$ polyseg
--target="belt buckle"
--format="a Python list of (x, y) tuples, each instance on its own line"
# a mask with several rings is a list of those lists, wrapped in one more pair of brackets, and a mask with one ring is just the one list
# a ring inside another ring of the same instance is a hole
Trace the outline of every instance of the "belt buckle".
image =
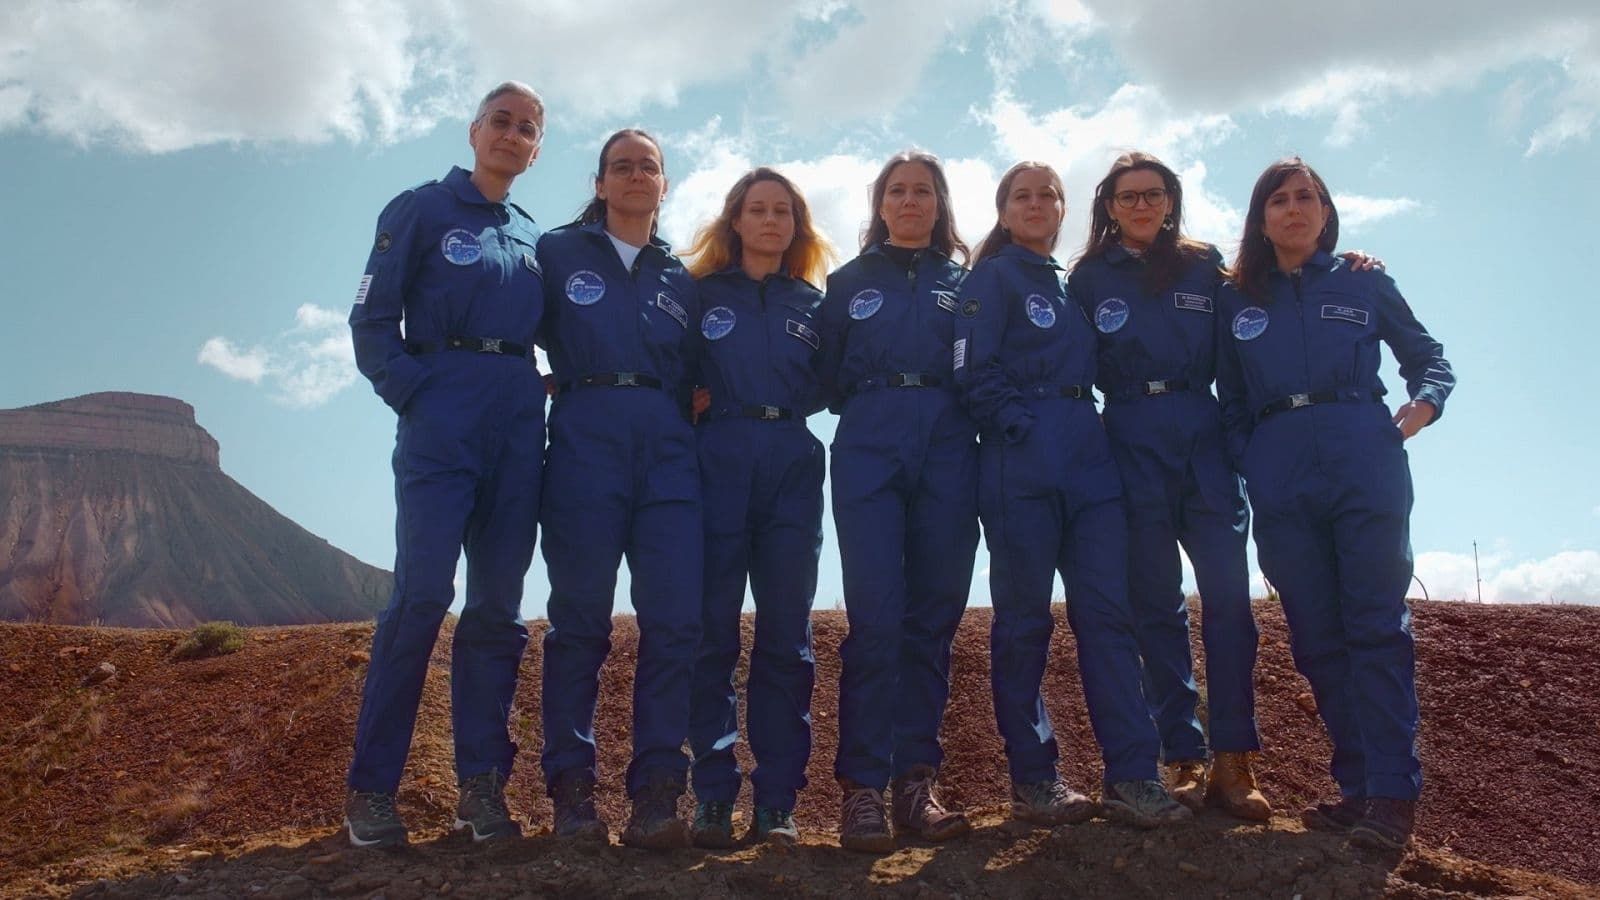
[(901, 386), (908, 387), (924, 387), (923, 378), (922, 373), (902, 373), (900, 377), (901, 379)]
[(616, 386), (626, 386), (633, 387), (639, 385), (637, 373), (628, 372), (616, 373)]
[(760, 419), (767, 421), (773, 421), (781, 418), (781, 412), (779, 407), (768, 405), (764, 405), (760, 407), (761, 412)]
[(1157, 395), (1167, 393), (1170, 389), (1167, 382), (1163, 380), (1147, 381), (1145, 386), (1147, 395)]
[(492, 353), (498, 354), (502, 352), (502, 339), (496, 338), (485, 338), (480, 341), (479, 352)]
[(1288, 399), (1289, 403), (1289, 409), (1294, 409), (1312, 405), (1312, 400), (1308, 393), (1291, 394)]

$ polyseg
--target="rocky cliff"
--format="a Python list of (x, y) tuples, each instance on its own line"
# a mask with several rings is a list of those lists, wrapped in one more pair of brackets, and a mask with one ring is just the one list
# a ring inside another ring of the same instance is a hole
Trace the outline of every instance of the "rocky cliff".
[(172, 398), (126, 393), (104, 393), (0, 412), (0, 619), (76, 624), (181, 627), (216, 618), (248, 624), (289, 624), (367, 619), (385, 603), (393, 581), (387, 572), (362, 563), (286, 518), (220, 471), (218, 442), (196, 423), (192, 406)]

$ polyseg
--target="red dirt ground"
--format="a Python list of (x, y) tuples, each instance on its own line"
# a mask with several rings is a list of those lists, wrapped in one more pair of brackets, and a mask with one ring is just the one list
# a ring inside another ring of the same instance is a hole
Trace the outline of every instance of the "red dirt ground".
[[(849, 893), (913, 897), (1204, 896), (1594, 897), (1600, 890), (1600, 679), (1600, 608), (1478, 606), (1415, 603), (1426, 784), (1415, 849), (1403, 856), (1362, 853), (1336, 837), (1304, 832), (1293, 813), (1329, 793), (1328, 744), (1288, 655), (1280, 609), (1257, 603), (1263, 635), (1257, 674), (1259, 719), (1267, 749), (1258, 774), (1281, 815), (1263, 827), (1208, 813), (1192, 826), (1143, 833), (1099, 822), (1051, 831), (1019, 828), (1005, 820), (1006, 776), (988, 694), (986, 609), (970, 609), (956, 642), (952, 700), (944, 731), (946, 800), (973, 813), (979, 827), (971, 838), (940, 846), (909, 843), (882, 860), (845, 853), (833, 844), (839, 791), (832, 779), (842, 612), (817, 613), (816, 747), (797, 815), (806, 840), (792, 853), (760, 847), (662, 854), (564, 845), (548, 836), (550, 812), (537, 772), (539, 621), (526, 659), (512, 726), (524, 750), (508, 791), (513, 808), (532, 815), (528, 838), (488, 851), (466, 848), (444, 837), (455, 799), (449, 739), (447, 633), (434, 657), (401, 802), (413, 832), (413, 848), (394, 854), (346, 851), (336, 829), (371, 625), (252, 628), (245, 650), (231, 656), (182, 663), (167, 658), (181, 632), (0, 624), (0, 895), (288, 897), (331, 896), (743, 895), (835, 896)], [(620, 617), (603, 681), (599, 724), (602, 813), (619, 829), (636, 635), (631, 617)], [(1098, 784), (1100, 767), (1082, 703), (1069, 632), (1059, 624), (1045, 693), (1061, 740), (1064, 773), (1083, 790)], [(81, 683), (104, 660), (119, 673), (99, 686)]]

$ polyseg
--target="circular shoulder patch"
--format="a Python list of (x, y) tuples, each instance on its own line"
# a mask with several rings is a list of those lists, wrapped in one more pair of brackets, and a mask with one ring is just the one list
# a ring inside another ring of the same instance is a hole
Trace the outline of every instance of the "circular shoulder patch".
[(976, 317), (980, 310), (981, 304), (978, 299), (973, 298), (965, 301), (962, 305), (961, 309), (962, 315), (969, 318)]
[(702, 318), (701, 329), (703, 336), (709, 341), (718, 341), (725, 337), (734, 330), (737, 319), (735, 312), (726, 306), (717, 306), (707, 311)]
[(1252, 306), (1240, 311), (1234, 318), (1232, 322), (1232, 334), (1239, 341), (1251, 341), (1261, 336), (1267, 328), (1269, 323), (1269, 315), (1263, 308)]
[(462, 228), (455, 228), (445, 233), (441, 240), (441, 253), (452, 264), (465, 266), (478, 262), (482, 256), (482, 249), (478, 238), (474, 233)]
[(868, 288), (859, 292), (848, 303), (848, 313), (851, 319), (859, 321), (869, 319), (881, 309), (884, 301), (883, 295), (880, 290)]
[(1038, 294), (1029, 294), (1025, 301), (1025, 308), (1029, 321), (1037, 327), (1043, 329), (1050, 329), (1056, 322), (1056, 310), (1048, 298)]
[(603, 298), (606, 291), (605, 282), (598, 274), (588, 270), (581, 270), (572, 274), (566, 281), (565, 292), (568, 299), (573, 303), (580, 306), (593, 305)]
[(1111, 334), (1123, 329), (1130, 317), (1130, 309), (1127, 303), (1119, 298), (1108, 298), (1097, 305), (1094, 315), (1094, 324), (1098, 331), (1105, 334)]
[(379, 233), (375, 239), (374, 250), (379, 253), (385, 253), (392, 247), (392, 236), (389, 232), (385, 231)]

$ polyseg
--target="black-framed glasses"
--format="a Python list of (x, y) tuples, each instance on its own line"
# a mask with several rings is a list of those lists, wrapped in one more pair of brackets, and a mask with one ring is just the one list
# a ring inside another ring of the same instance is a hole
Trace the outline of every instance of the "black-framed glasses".
[(1144, 191), (1123, 191), (1115, 193), (1113, 197), (1117, 205), (1122, 208), (1129, 209), (1136, 207), (1141, 197), (1149, 207), (1156, 207), (1162, 204), (1168, 197), (1168, 191), (1164, 188), (1152, 188)]

